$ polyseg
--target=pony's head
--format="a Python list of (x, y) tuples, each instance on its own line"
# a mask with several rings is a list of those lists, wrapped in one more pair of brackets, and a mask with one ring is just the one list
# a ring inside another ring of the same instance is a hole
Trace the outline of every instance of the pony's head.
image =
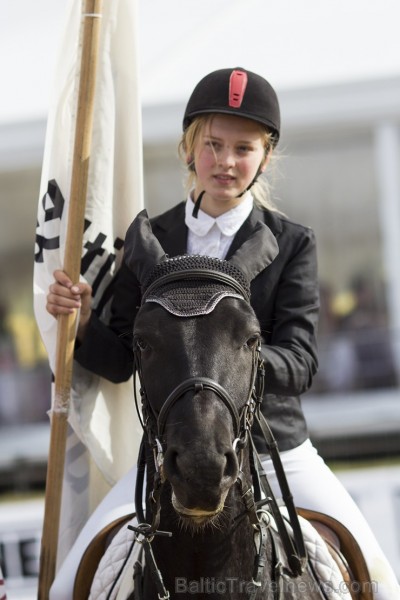
[(258, 321), (250, 304), (250, 281), (273, 260), (277, 253), (276, 241), (269, 229), (260, 223), (253, 237), (245, 243), (230, 261), (201, 256), (184, 256), (168, 259), (151, 231), (147, 216), (142, 212), (127, 233), (125, 260), (138, 278), (143, 290), (142, 303), (135, 321), (134, 334), (136, 365), (141, 380), (143, 421), (150, 444), (154, 450), (155, 466), (163, 480), (168, 480), (172, 488), (172, 504), (181, 519), (195, 527), (214, 521), (223, 509), (228, 492), (237, 479), (248, 430), (251, 426), (261, 333)]

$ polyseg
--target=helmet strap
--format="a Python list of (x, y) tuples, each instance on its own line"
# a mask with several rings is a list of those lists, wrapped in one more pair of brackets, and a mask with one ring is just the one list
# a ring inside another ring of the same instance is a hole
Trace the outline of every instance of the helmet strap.
[(200, 209), (200, 205), (203, 197), (205, 193), (205, 190), (203, 190), (199, 195), (195, 203), (193, 210), (192, 215), (194, 218), (198, 218), (198, 214)]
[(261, 165), (260, 165), (253, 179), (244, 191), (240, 193), (237, 197), (238, 198), (242, 197), (245, 193), (251, 189), (251, 188), (255, 183), (262, 172), (262, 170)]

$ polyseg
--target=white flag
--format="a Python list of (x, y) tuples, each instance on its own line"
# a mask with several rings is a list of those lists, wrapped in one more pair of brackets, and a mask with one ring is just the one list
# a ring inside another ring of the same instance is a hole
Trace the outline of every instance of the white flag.
[[(99, 58), (94, 109), (93, 139), (90, 160), (81, 274), (93, 287), (94, 309), (107, 321), (114, 276), (121, 262), (124, 235), (130, 223), (143, 206), (142, 191), (142, 151), (141, 114), (138, 89), (137, 30), (137, 14), (134, 0), (106, 0), (103, 4)], [(135, 413), (132, 382), (114, 385), (74, 365), (73, 385), (69, 421), (72, 427), (68, 438), (58, 557), (58, 566), (90, 513), (104, 494), (135, 462), (141, 431)], [(50, 365), (54, 373), (57, 322), (45, 309), (47, 292), (55, 269), (63, 267), (70, 191), (80, 59), (80, 36), (82, 9), (80, 0), (71, 0), (55, 76), (55, 96), (49, 113), (39, 201), (34, 273), (34, 302), (36, 319), (48, 353)], [(99, 497), (98, 491), (102, 479), (104, 485)], [(93, 485), (93, 473), (97, 473), (97, 483)], [(93, 500), (93, 490), (97, 486), (97, 497)], [(91, 459), (97, 467), (90, 469)]]

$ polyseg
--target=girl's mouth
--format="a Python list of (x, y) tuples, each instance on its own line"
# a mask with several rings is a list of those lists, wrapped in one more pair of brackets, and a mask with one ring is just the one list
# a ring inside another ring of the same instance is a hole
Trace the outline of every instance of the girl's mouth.
[(230, 183), (236, 180), (235, 179), (233, 176), (224, 174), (218, 174), (213, 177), (220, 183)]

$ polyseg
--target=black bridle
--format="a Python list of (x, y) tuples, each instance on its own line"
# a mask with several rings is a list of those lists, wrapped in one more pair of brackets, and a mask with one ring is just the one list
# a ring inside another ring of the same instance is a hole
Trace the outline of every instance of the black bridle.
[(145, 391), (142, 371), (140, 351), (136, 346), (134, 351), (135, 359), (135, 371), (138, 375), (140, 383), (140, 390), (142, 403), (143, 427), (151, 446), (158, 448), (163, 445), (162, 441), (164, 437), (165, 428), (169, 411), (187, 392), (193, 391), (193, 396), (204, 390), (211, 391), (220, 399), (230, 412), (234, 428), (235, 442), (243, 447), (252, 424), (254, 415), (255, 405), (253, 392), (258, 371), (256, 365), (260, 364), (260, 345), (256, 346), (253, 352), (253, 364), (251, 382), (247, 400), (239, 413), (230, 395), (224, 387), (217, 382), (207, 377), (191, 377), (178, 384), (167, 397), (158, 414), (153, 409)]
[[(134, 370), (140, 382), (141, 410), (143, 417), (142, 425), (150, 445), (155, 455), (155, 464), (157, 473), (163, 459), (163, 437), (168, 414), (172, 407), (189, 391), (193, 391), (194, 395), (203, 390), (210, 390), (222, 401), (229, 411), (233, 420), (235, 438), (233, 442), (236, 448), (243, 448), (247, 442), (248, 434), (253, 423), (255, 407), (254, 396), (254, 390), (257, 386), (256, 381), (259, 371), (257, 367), (260, 363), (260, 343), (254, 345), (252, 359), (252, 371), (247, 398), (239, 414), (235, 404), (227, 390), (217, 382), (207, 377), (190, 377), (179, 384), (170, 392), (157, 415), (147, 395), (143, 376), (140, 345), (134, 337)], [(200, 268), (193, 268), (166, 274), (159, 277), (147, 287), (142, 296), (142, 306), (149, 298), (157, 295), (157, 291), (167, 284), (199, 280), (216, 282), (228, 287), (248, 303), (250, 303), (249, 291), (234, 277), (222, 271)], [(136, 397), (136, 405), (140, 417), (140, 414)]]
[[(162, 472), (163, 457), (165, 452), (164, 433), (169, 412), (174, 405), (188, 392), (192, 391), (194, 396), (201, 391), (210, 390), (221, 400), (229, 411), (232, 418), (234, 433), (233, 446), (239, 456), (239, 473), (237, 481), (249, 520), (255, 531), (256, 558), (253, 576), (254, 592), (252, 599), (256, 598), (264, 569), (268, 523), (260, 515), (263, 505), (268, 504), (276, 523), (292, 575), (297, 576), (303, 572), (306, 562), (306, 552), (300, 526), (274, 437), (261, 411), (261, 406), (264, 395), (264, 365), (261, 356), (261, 343), (255, 344), (252, 357), (252, 371), (247, 399), (239, 412), (230, 395), (224, 387), (217, 382), (207, 377), (191, 377), (178, 384), (169, 394), (158, 413), (152, 407), (146, 392), (143, 375), (140, 344), (134, 338), (134, 375), (138, 375), (140, 385), (141, 407), (140, 411), (135, 387), (135, 402), (144, 432), (154, 457), (155, 471), (150, 499), (152, 511), (152, 523), (147, 523), (143, 513), (143, 488), (145, 464), (145, 448), (143, 440), (139, 456), (135, 498), (138, 527), (132, 528), (142, 539), (143, 547), (146, 554), (146, 562), (153, 576), (160, 598), (169, 598), (169, 594), (164, 585), (151, 549), (151, 543), (154, 536), (171, 534), (159, 531), (161, 490), (164, 480)], [(209, 270), (193, 269), (165, 275), (158, 278), (147, 288), (142, 299), (142, 305), (148, 299), (150, 293), (154, 296), (162, 285), (183, 280), (204, 279), (215, 281), (228, 285), (249, 304), (250, 300), (248, 293), (237, 280), (226, 273)], [(251, 428), (255, 419), (259, 425), (272, 458), (284, 501), (288, 510), (290, 523), (293, 531), (294, 541), (290, 535), (264, 472), (251, 435)], [(242, 470), (243, 464), (243, 452), (250, 440), (252, 483), (247, 482)]]

